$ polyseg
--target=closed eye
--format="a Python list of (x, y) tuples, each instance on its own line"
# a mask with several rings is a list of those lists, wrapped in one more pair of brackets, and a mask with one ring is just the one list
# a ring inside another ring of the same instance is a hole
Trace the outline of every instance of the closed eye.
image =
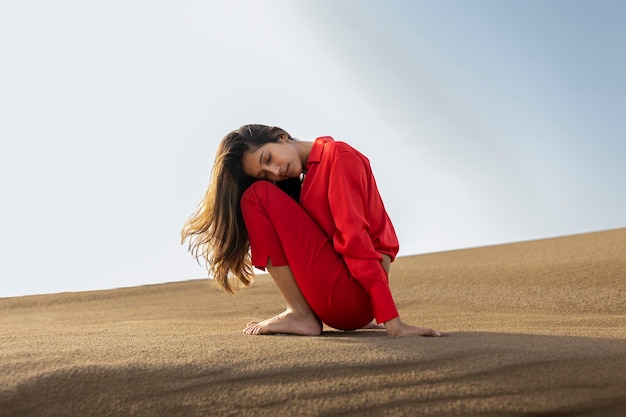
[[(269, 165), (271, 161), (272, 158), (270, 153), (265, 154), (267, 155), (265, 162), (265, 165)], [(260, 179), (267, 179), (267, 173), (265, 172), (260, 175)]]
[[(259, 164), (262, 166), (268, 163), (271, 157), (269, 154), (264, 151), (262, 151), (260, 156), (259, 159)], [(266, 175), (263, 170), (257, 175), (257, 179), (266, 179)]]

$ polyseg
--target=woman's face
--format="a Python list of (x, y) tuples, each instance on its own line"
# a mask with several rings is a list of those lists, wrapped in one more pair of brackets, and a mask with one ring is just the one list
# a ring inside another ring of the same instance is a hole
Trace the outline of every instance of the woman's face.
[(263, 145), (252, 152), (246, 152), (242, 158), (243, 168), (245, 174), (254, 178), (273, 181), (279, 181), (299, 176), (303, 170), (302, 162), (294, 141), (284, 136), (278, 142), (268, 143)]

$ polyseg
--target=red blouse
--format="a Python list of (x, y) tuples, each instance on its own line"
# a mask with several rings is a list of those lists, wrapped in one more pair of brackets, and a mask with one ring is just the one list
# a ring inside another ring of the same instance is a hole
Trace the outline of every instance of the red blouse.
[(336, 251), (342, 255), (350, 272), (366, 289), (370, 297), (374, 314), (378, 324), (399, 316), (388, 283), (388, 277), (381, 263), (383, 254), (388, 254), (393, 261), (399, 249), (398, 240), (379, 193), (368, 159), (346, 143), (334, 141), (330, 136), (317, 138), (312, 148), (306, 164), (307, 171), (302, 187), (300, 203), (332, 240)]

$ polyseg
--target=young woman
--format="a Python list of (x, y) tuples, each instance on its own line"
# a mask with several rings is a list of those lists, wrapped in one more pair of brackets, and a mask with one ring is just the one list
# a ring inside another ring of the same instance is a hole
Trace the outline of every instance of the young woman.
[(431, 329), (414, 326), (401, 321), (388, 284), (389, 269), (399, 249), (397, 238), (380, 196), (367, 158), (345, 143), (335, 141), (330, 137), (321, 137), (312, 142), (295, 140), (285, 131), (277, 127), (261, 125), (245, 125), (223, 137), (217, 152), (208, 189), (197, 211), (188, 219), (181, 233), (183, 242), (189, 238), (189, 249), (196, 257), (204, 260), (216, 283), (228, 292), (234, 293), (232, 278), (238, 279), (243, 286), (248, 286), (253, 278), (253, 268), (268, 269), (288, 307), (283, 313), (263, 321), (249, 323), (243, 332), (250, 335), (280, 333), (304, 335), (320, 335), (323, 324), (342, 330), (369, 328), (385, 328), (390, 336), (420, 335), (425, 336), (440, 336), (444, 334)]

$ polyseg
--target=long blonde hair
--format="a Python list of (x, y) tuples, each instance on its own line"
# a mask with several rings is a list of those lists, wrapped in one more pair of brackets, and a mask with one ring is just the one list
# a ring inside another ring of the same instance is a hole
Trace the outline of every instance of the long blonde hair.
[[(189, 250), (196, 259), (203, 260), (209, 273), (213, 278), (217, 285), (232, 294), (239, 287), (231, 282), (234, 276), (243, 286), (247, 286), (254, 280), (254, 273), (249, 254), (249, 240), (240, 207), (240, 201), (244, 192), (256, 179), (246, 175), (243, 170), (242, 158), (245, 152), (252, 151), (267, 143), (278, 142), (284, 134), (291, 140), (290, 135), (281, 128), (254, 124), (243, 126), (227, 134), (220, 143), (216, 155), (208, 188), (195, 213), (191, 215), (184, 225), (181, 234), (181, 242), (188, 240)], [(298, 178), (276, 183), (298, 201), (300, 185)]]

